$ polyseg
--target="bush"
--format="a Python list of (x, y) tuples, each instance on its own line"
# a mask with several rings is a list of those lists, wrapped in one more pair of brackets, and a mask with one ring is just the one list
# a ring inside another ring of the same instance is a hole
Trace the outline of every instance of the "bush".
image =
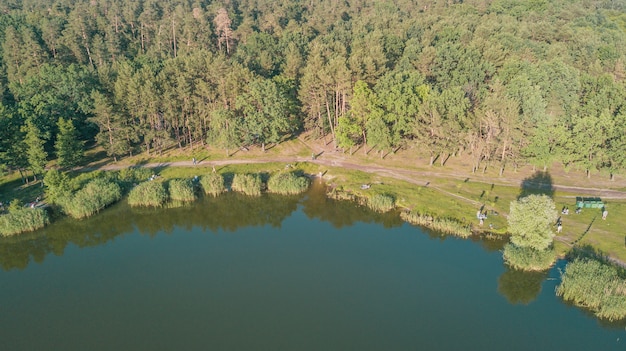
[(268, 181), (268, 191), (274, 193), (286, 195), (293, 194), (299, 194), (307, 190), (309, 186), (309, 179), (305, 177), (300, 177), (295, 174), (291, 172), (282, 172), (271, 176)]
[(169, 188), (170, 200), (177, 202), (192, 202), (195, 200), (195, 196), (194, 187), (192, 183), (189, 179), (173, 179), (168, 182)]
[(147, 181), (137, 185), (129, 192), (128, 203), (132, 206), (145, 206), (160, 207), (168, 200), (169, 196), (162, 182), (154, 181)]
[(426, 227), (443, 233), (466, 238), (472, 235), (472, 233), (469, 225), (457, 221), (453, 219), (442, 218), (442, 219), (433, 217), (433, 216), (416, 213), (409, 213), (403, 212), (400, 216), (405, 221), (412, 224)]
[(618, 276), (618, 272), (616, 268), (591, 259), (577, 259), (568, 264), (561, 278), (561, 284), (557, 287), (556, 292), (557, 296), (561, 296), (564, 300), (573, 302), (576, 305), (587, 308), (594, 312), (600, 318), (608, 319), (612, 321), (626, 318), (626, 281)]
[(376, 194), (370, 198), (367, 202), (368, 207), (378, 212), (384, 213), (389, 211), (395, 207), (395, 199), (393, 196), (386, 194)]
[(221, 174), (215, 173), (212, 173), (205, 175), (200, 178), (200, 184), (203, 190), (206, 195), (218, 196), (220, 194), (225, 191), (224, 179)]
[(5, 236), (9, 236), (42, 228), (49, 223), (49, 218), (47, 212), (41, 208), (26, 208), (22, 207), (20, 208), (12, 208), (8, 214), (0, 215), (0, 235)]
[(541, 271), (549, 269), (554, 263), (556, 259), (556, 252), (552, 249), (538, 250), (528, 247), (520, 247), (510, 243), (504, 246), (503, 257), (506, 264), (515, 269), (526, 271)]
[(260, 176), (257, 174), (236, 174), (233, 179), (232, 186), (232, 190), (244, 193), (244, 194), (252, 196), (261, 196), (262, 182)]
[(91, 216), (112, 203), (119, 201), (122, 195), (120, 186), (114, 182), (101, 178), (96, 178), (91, 181), (73, 195), (64, 197), (59, 201), (64, 212), (73, 217), (79, 219)]

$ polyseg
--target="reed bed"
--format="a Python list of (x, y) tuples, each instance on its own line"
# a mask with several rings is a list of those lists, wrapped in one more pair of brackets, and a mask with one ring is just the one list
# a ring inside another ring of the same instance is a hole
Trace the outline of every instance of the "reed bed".
[(260, 196), (262, 189), (262, 182), (260, 176), (257, 174), (235, 174), (232, 183), (231, 187), (233, 191), (241, 192), (247, 195), (254, 196)]
[(200, 177), (200, 185), (202, 188), (205, 195), (217, 196), (226, 191), (224, 179), (222, 175), (218, 173), (210, 173)]
[(526, 271), (543, 271), (548, 269), (553, 265), (556, 260), (556, 253), (553, 249), (541, 250), (537, 250), (532, 248), (520, 247), (510, 243), (504, 246), (503, 257), (506, 264), (515, 269)]
[(310, 184), (310, 180), (307, 178), (302, 176), (298, 176), (292, 172), (283, 172), (272, 175), (269, 179), (267, 185), (269, 192), (280, 194), (287, 195), (299, 194), (306, 191)]
[(10, 211), (8, 214), (0, 215), (0, 236), (10, 236), (39, 229), (43, 227), (49, 223), (49, 219), (47, 211), (41, 208), (21, 208)]
[(101, 178), (97, 178), (90, 181), (81, 189), (72, 195), (64, 197), (60, 202), (63, 211), (72, 217), (78, 219), (85, 218), (91, 216), (107, 206), (120, 200), (122, 196), (122, 192), (120, 186), (115, 182)]
[(377, 194), (369, 198), (367, 202), (367, 206), (373, 210), (382, 213), (387, 212), (395, 208), (395, 199), (392, 195), (386, 194)]
[(137, 185), (129, 192), (128, 199), (129, 206), (137, 207), (161, 207), (169, 198), (168, 193), (163, 183), (158, 181), (147, 181)]
[(405, 221), (412, 224), (422, 226), (448, 234), (466, 238), (473, 234), (469, 225), (460, 222), (453, 219), (443, 218), (437, 218), (430, 215), (421, 214), (413, 212), (401, 212), (401, 218)]
[(168, 182), (170, 200), (176, 202), (180, 202), (184, 203), (191, 202), (195, 201), (196, 197), (193, 184), (190, 179), (173, 179)]
[(556, 292), (557, 296), (561, 296), (565, 301), (570, 301), (576, 305), (587, 308), (600, 318), (612, 321), (626, 319), (626, 280), (619, 275), (617, 268), (592, 259), (577, 259), (572, 262), (568, 263), (562, 276), (561, 284), (557, 287)]

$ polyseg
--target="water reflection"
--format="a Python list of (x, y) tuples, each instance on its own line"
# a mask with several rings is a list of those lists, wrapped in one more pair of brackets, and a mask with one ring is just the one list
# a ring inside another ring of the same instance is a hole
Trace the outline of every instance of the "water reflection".
[(536, 299), (540, 294), (543, 281), (548, 277), (548, 271), (534, 272), (526, 272), (512, 269), (506, 266), (506, 271), (498, 278), (498, 292), (504, 296), (510, 304), (520, 304), (527, 305)]
[(0, 238), (0, 266), (5, 270), (26, 268), (30, 262), (42, 262), (48, 254), (62, 255), (67, 245), (71, 243), (81, 248), (102, 245), (118, 236), (135, 232), (154, 237), (158, 233), (172, 233), (177, 228), (190, 229), (194, 227), (213, 232), (221, 231), (234, 232), (243, 227), (264, 226), (280, 227), (282, 222), (301, 205), (308, 218), (328, 222), (337, 228), (350, 226), (358, 222), (372, 222), (381, 223), (387, 228), (399, 226), (403, 223), (396, 213), (379, 214), (361, 206), (356, 206), (352, 203), (332, 200), (325, 196), (323, 184), (315, 183), (307, 193), (295, 196), (287, 196), (268, 194), (258, 197), (250, 197), (235, 193), (228, 193), (216, 198), (205, 197), (190, 205), (173, 208), (132, 208), (124, 201), (109, 208), (94, 217), (79, 221), (68, 218), (62, 218), (46, 228), (39, 231), (9, 238)]

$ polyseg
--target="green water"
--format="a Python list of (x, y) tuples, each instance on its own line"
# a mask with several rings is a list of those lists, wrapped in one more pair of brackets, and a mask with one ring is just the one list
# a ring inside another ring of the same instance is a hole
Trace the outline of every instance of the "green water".
[(0, 241), (0, 350), (626, 350), (626, 332), (623, 325), (604, 325), (586, 312), (561, 302), (553, 293), (559, 277), (557, 268), (545, 274), (523, 274), (506, 270), (502, 263), (499, 242), (447, 238), (402, 223), (395, 214), (379, 215), (352, 204), (326, 200), (318, 188), (301, 197), (264, 196), (256, 199), (229, 194), (217, 199), (204, 199), (189, 207), (154, 210), (134, 210), (121, 203), (86, 221), (61, 220), (40, 232)]

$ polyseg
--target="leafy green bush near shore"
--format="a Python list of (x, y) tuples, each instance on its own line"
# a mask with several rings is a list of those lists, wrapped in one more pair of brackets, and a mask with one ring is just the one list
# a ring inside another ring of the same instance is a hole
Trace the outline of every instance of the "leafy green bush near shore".
[(97, 178), (92, 180), (74, 194), (60, 199), (59, 202), (64, 212), (73, 217), (79, 219), (91, 216), (107, 206), (120, 200), (122, 195), (121, 188), (117, 183), (101, 178)]
[(8, 214), (0, 215), (0, 235), (5, 236), (9, 236), (35, 230), (43, 227), (50, 222), (46, 210), (39, 208), (16, 207), (11, 209)]
[(454, 235), (465, 238), (471, 236), (472, 234), (470, 226), (452, 219), (444, 218), (435, 218), (433, 216), (410, 212), (403, 212), (400, 216), (405, 221), (412, 224), (422, 226), (448, 234)]
[(224, 179), (222, 175), (218, 173), (210, 173), (200, 177), (200, 184), (205, 194), (208, 195), (217, 196), (222, 193), (226, 190), (224, 183)]
[(538, 250), (528, 247), (520, 247), (510, 243), (504, 246), (503, 256), (505, 263), (518, 270), (529, 271), (540, 271), (549, 269), (554, 263), (556, 259), (556, 252), (552, 249)]
[(260, 176), (257, 174), (235, 174), (232, 183), (232, 190), (243, 193), (247, 195), (254, 196), (260, 196), (262, 188), (262, 182)]
[(163, 183), (158, 181), (147, 181), (137, 185), (129, 192), (128, 203), (132, 206), (160, 207), (169, 199), (168, 193)]
[(308, 178), (302, 176), (298, 176), (292, 172), (283, 172), (272, 175), (269, 179), (267, 185), (269, 192), (281, 194), (285, 195), (296, 194), (302, 193), (308, 189), (310, 182)]
[(619, 276), (617, 268), (608, 265), (592, 259), (577, 259), (572, 262), (568, 263), (562, 276), (561, 284), (557, 287), (556, 292), (557, 296), (561, 296), (564, 300), (573, 302), (575, 305), (587, 308), (594, 312), (597, 317), (613, 321), (616, 320), (626, 319), (626, 280)]
[(168, 182), (169, 190), (170, 200), (178, 202), (193, 202), (196, 198), (193, 185), (190, 179), (173, 179)]

